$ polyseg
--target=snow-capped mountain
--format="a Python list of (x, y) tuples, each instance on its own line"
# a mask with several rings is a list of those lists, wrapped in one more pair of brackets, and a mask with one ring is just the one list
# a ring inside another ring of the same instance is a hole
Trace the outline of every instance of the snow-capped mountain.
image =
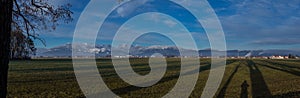
[[(174, 46), (161, 46), (157, 45), (153, 46), (131, 46), (128, 55), (126, 51), (125, 52), (127, 46), (112, 47), (111, 45), (98, 45), (94, 46), (86, 43), (83, 43), (79, 44), (74, 44), (74, 51), (77, 52), (78, 56), (88, 56), (94, 53), (96, 57), (106, 57), (111, 56), (111, 51), (114, 50), (114, 54), (117, 54), (121, 56), (131, 55), (132, 56), (145, 57), (149, 57), (155, 53), (159, 53), (165, 56), (173, 57), (174, 56), (180, 56), (180, 55), (179, 48), (178, 48)], [(288, 50), (229, 50), (225, 52), (227, 52), (227, 56), (230, 57), (235, 57), (239, 56), (244, 57), (270, 56), (275, 55), (282, 55), (282, 56), (291, 54), (296, 55), (300, 55), (300, 51)], [(52, 48), (48, 49), (44, 48), (38, 48), (35, 56), (38, 57), (71, 57), (72, 55), (72, 44), (64, 44), (66, 45), (59, 46)], [(216, 53), (222, 53), (225, 51), (212, 50), (208, 49), (202, 50), (193, 50), (181, 48), (180, 49), (186, 53), (184, 56), (194, 56), (197, 51), (201, 57), (206, 57), (211, 56), (212, 51)]]
[[(178, 48), (177, 48), (173, 46), (151, 46), (147, 47), (141, 46), (131, 46), (128, 54), (126, 50), (126, 47), (122, 46), (116, 47), (111, 47), (111, 45), (96, 45), (95, 47), (91, 45), (84, 43), (82, 44), (75, 44), (74, 47), (75, 47), (74, 50), (77, 54), (77, 56), (90, 56), (91, 54), (95, 54), (96, 57), (106, 57), (111, 55), (111, 51), (113, 50), (114, 54), (116, 54), (122, 56), (130, 55), (133, 56), (140, 56), (149, 57), (155, 53), (160, 53), (165, 56), (178, 56), (180, 55), (179, 52)], [(35, 56), (38, 57), (71, 57), (72, 55), (72, 45), (70, 44), (64, 44), (66, 45), (59, 46), (52, 48), (48, 49), (44, 48), (38, 48)], [(192, 51), (194, 50), (182, 49), (183, 51)], [(185, 55), (189, 56), (191, 54), (187, 54), (190, 52), (186, 52), (188, 53)], [(198, 51), (193, 51), (196, 52)]]
[[(95, 47), (92, 45), (85, 43), (81, 44), (76, 44), (75, 43), (74, 48), (75, 46), (74, 51), (81, 54), (77, 54), (80, 56), (87, 56), (91, 54), (96, 54), (96, 56), (104, 56), (109, 55), (111, 50), (110, 51), (111, 47), (110, 45), (96, 45)], [(38, 48), (37, 51), (36, 56), (41, 57), (71, 57), (72, 55), (72, 44), (64, 44), (66, 45), (59, 46), (52, 48), (48, 49), (44, 48)]]

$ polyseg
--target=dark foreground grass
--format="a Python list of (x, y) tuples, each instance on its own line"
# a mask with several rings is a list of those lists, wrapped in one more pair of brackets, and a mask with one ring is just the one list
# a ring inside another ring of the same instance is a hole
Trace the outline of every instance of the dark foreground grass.
[[(243, 59), (239, 60), (235, 59), (231, 59), (227, 61), (226, 70), (221, 84), (218, 91), (215, 95), (215, 97), (222, 98), (236, 98), (244, 96), (253, 97), (293, 97), (295, 98), (300, 97), (300, 75), (300, 64), (298, 60), (275, 60), (253, 59)], [(9, 73), (8, 90), (9, 88), (8, 97), (28, 98), (26, 97), (34, 98), (57, 97), (84, 97), (78, 85), (73, 71), (72, 60), (70, 59), (37, 59), (39, 60), (23, 61), (12, 61), (10, 64)], [(161, 81), (151, 87), (143, 88), (133, 86), (123, 81), (118, 76), (114, 70), (110, 59), (98, 59), (97, 64), (102, 77), (110, 89), (115, 93), (122, 97), (150, 97), (154, 98), (161, 97), (169, 92), (176, 83), (180, 73), (180, 59), (172, 58), (167, 59), (168, 69)], [(190, 97), (196, 98), (200, 97), (208, 77), (210, 66), (210, 59), (201, 59), (201, 67), (197, 83)], [(148, 59), (131, 59), (132, 68), (138, 73), (145, 76), (151, 70), (147, 63), (148, 63)], [(245, 90), (240, 86), (246, 81), (248, 85)], [(189, 64), (193, 66), (198, 64)], [(193, 74), (196, 72), (192, 72), (188, 74)]]

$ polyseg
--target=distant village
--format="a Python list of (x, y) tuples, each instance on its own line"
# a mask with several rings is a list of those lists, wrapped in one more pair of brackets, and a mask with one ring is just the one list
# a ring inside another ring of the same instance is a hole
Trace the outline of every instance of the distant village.
[(288, 54), (290, 55), (283, 55), (285, 56), (280, 55), (266, 56), (253, 56), (255, 57), (249, 56), (240, 56), (226, 57), (229, 58), (233, 58), (231, 59), (236, 58), (245, 59), (249, 58), (256, 59), (299, 59), (299, 56), (295, 55)]

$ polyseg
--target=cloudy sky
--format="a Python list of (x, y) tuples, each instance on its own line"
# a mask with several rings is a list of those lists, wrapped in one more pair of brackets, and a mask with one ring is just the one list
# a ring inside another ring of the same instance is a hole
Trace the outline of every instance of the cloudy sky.
[[(208, 0), (209, 3), (215, 11), (223, 28), (227, 45), (227, 49), (287, 49), (300, 50), (300, 1), (298, 0)], [(154, 29), (160, 29), (159, 32), (154, 32), (140, 36), (139, 38), (135, 39), (134, 44), (143, 46), (152, 45), (173, 45), (172, 39), (168, 38), (168, 36), (173, 36), (176, 40), (188, 41), (181, 37), (186, 35), (183, 25), (186, 23), (179, 23), (182, 21), (187, 21), (192, 32), (190, 32), (200, 49), (205, 49), (210, 47), (207, 38), (205, 31), (203, 30), (201, 26), (192, 26), (194, 25), (190, 20), (194, 18), (190, 16), (184, 11), (178, 10), (178, 6), (174, 6), (173, 5), (174, 10), (166, 10), (165, 13), (176, 13), (177, 17), (174, 18), (158, 13), (146, 13), (133, 18), (124, 23), (119, 31), (129, 36), (135, 34), (134, 32), (145, 32), (145, 30)], [(89, 2), (88, 0), (54, 0), (53, 4), (57, 5), (65, 3), (71, 3), (72, 7), (71, 9), (74, 13), (74, 21), (68, 24), (61, 24), (58, 26), (56, 31), (50, 32), (41, 32), (39, 36), (46, 40), (46, 48), (50, 48), (72, 42), (75, 27), (81, 13)], [(116, 0), (114, 3), (116, 7), (115, 11), (111, 15), (112, 19), (106, 23), (107, 27), (111, 27), (120, 26), (122, 22), (121, 18), (127, 17), (134, 14), (139, 13), (138, 4), (119, 5)], [(112, 34), (110, 29), (105, 29), (105, 33), (98, 36), (96, 44), (106, 44), (112, 42)], [(105, 18), (107, 16), (97, 10), (95, 10), (94, 16), (101, 18)], [(122, 42), (131, 37), (123, 37), (116, 40)], [(160, 8), (154, 4), (150, 5), (156, 7), (148, 10), (159, 10)], [(181, 0), (184, 2), (194, 2), (198, 0)], [(202, 6), (195, 3), (190, 3), (190, 6)], [(37, 41), (37, 47), (44, 47)], [(165, 35), (157, 34), (160, 32), (166, 32)], [(167, 4), (159, 4), (166, 6), (173, 6)], [(181, 20), (179, 22), (177, 18), (181, 16)], [(186, 43), (186, 47), (190, 46)]]

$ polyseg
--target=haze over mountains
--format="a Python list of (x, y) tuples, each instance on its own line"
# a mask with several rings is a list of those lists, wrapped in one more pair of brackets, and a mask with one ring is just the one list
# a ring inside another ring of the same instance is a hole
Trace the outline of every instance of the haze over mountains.
[[(131, 46), (130, 48), (129, 55), (125, 50), (125, 48), (129, 46), (110, 47), (112, 46), (110, 45), (98, 45), (94, 46), (86, 43), (81, 43), (83, 44), (78, 44), (74, 45), (76, 46), (75, 52), (80, 53), (79, 56), (88, 56), (94, 53), (96, 57), (106, 57), (110, 56), (111, 52), (112, 49), (116, 50), (115, 53), (121, 56), (132, 55), (130, 56), (141, 57), (148, 57), (154, 54), (155, 53), (159, 53), (165, 56), (170, 57), (175, 57), (180, 56), (180, 54), (178, 48), (174, 46)], [(228, 50), (227, 52), (227, 56), (230, 57), (238, 57), (236, 56), (245, 57), (257, 57), (270, 56), (277, 55), (286, 56), (290, 54), (295, 55), (300, 55), (300, 51), (290, 50)], [(63, 45), (48, 49), (44, 48), (38, 48), (35, 57), (71, 57), (72, 55), (72, 45), (70, 44), (67, 44)], [(208, 49), (202, 50), (193, 50), (181, 48), (180, 49), (187, 53), (183, 56), (193, 56), (196, 51), (198, 52), (200, 57), (207, 57), (211, 56), (211, 52), (213, 51), (217, 53), (221, 53), (225, 51), (212, 50)]]

